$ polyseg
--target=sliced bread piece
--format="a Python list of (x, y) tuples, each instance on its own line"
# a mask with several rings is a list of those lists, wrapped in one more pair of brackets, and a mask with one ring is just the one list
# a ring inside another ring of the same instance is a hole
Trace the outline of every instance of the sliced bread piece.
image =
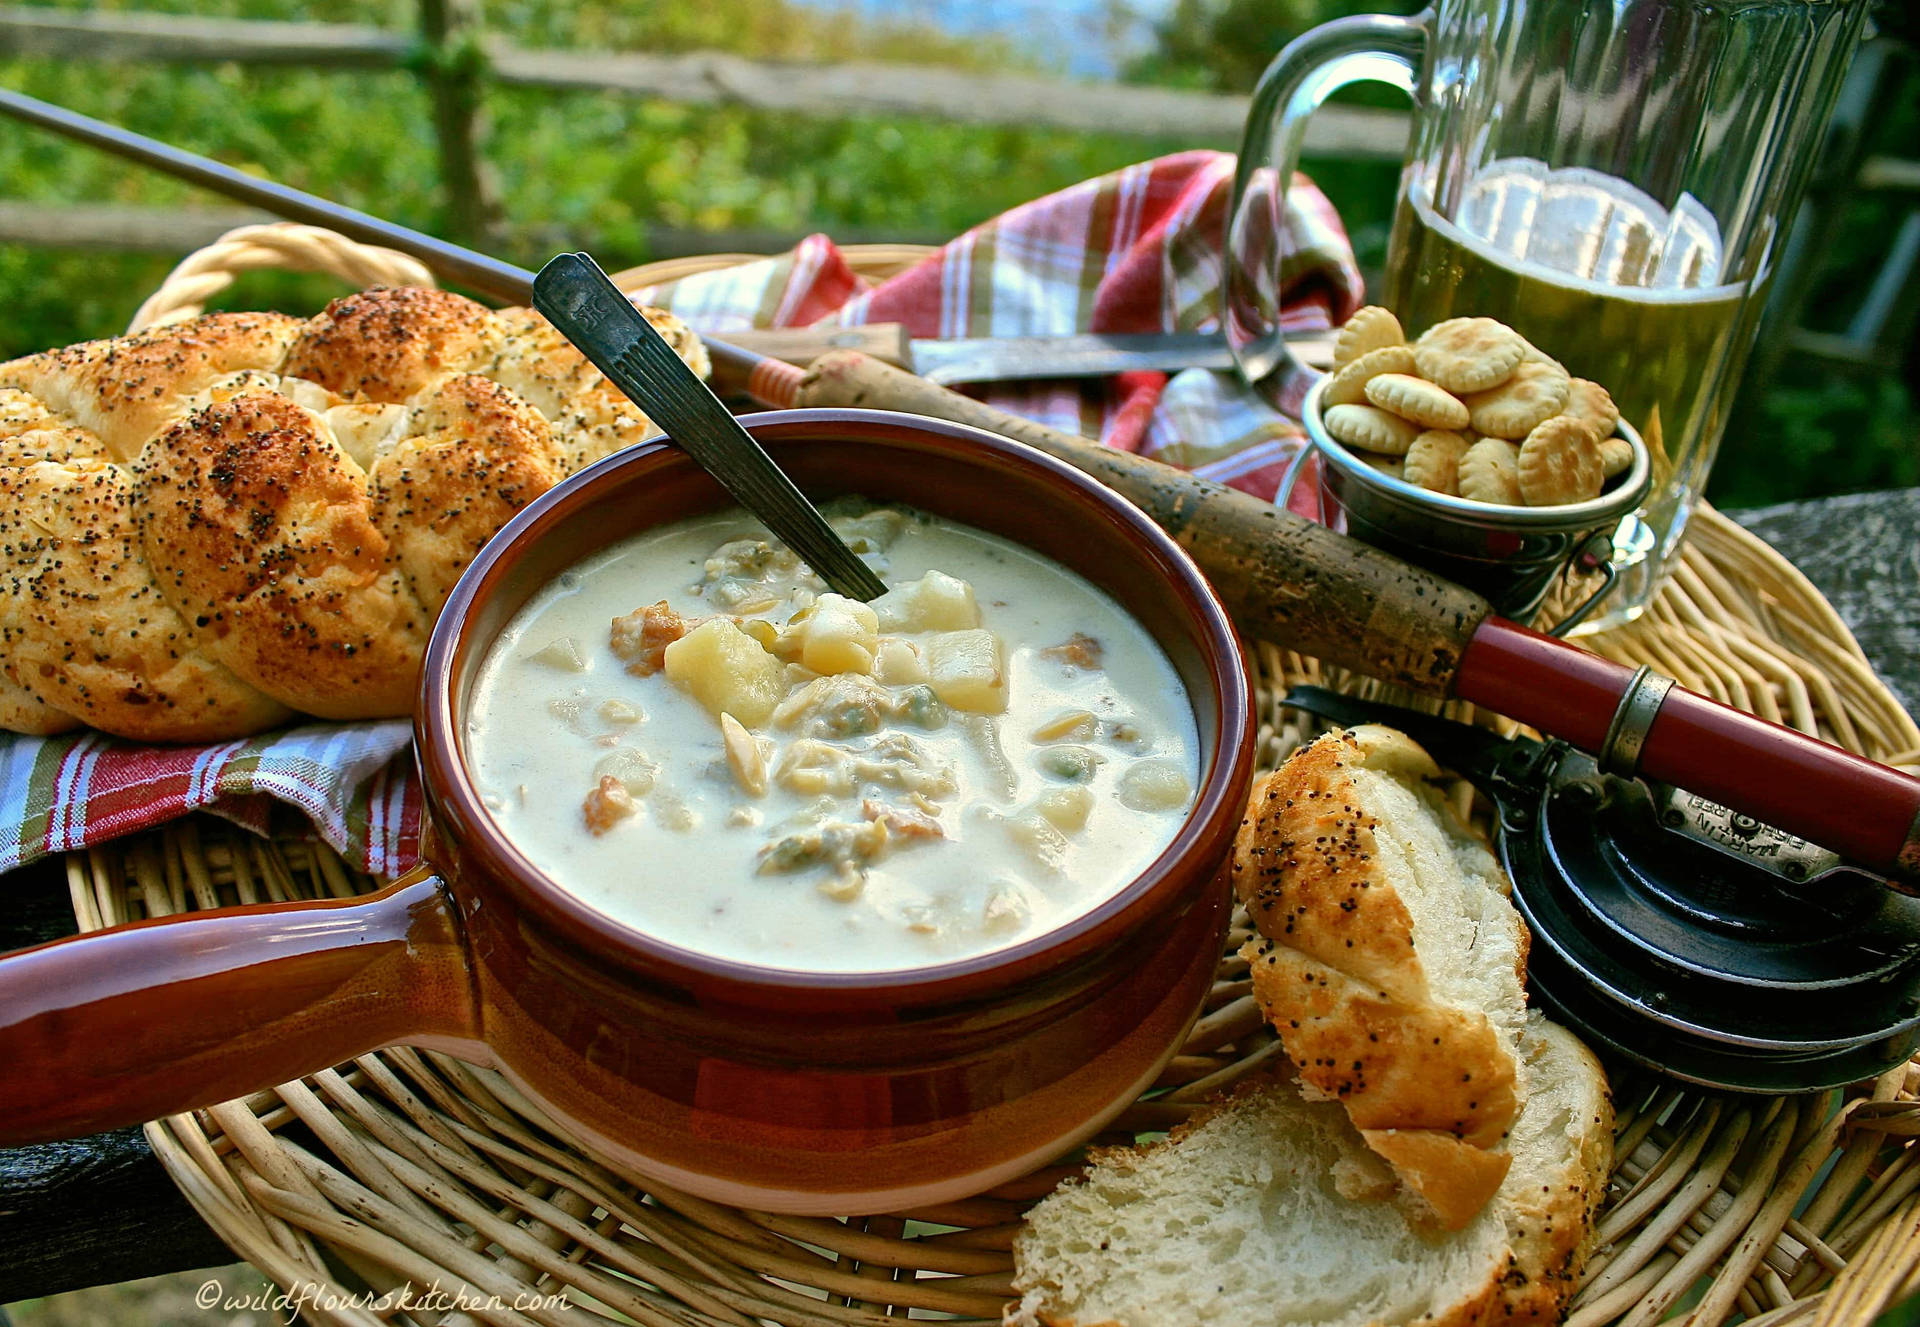
[(1512, 1166), (1492, 1201), (1459, 1229), (1439, 1235), (1412, 1222), (1394, 1196), (1393, 1177), (1337, 1105), (1306, 1101), (1291, 1084), (1272, 1079), (1248, 1085), (1159, 1144), (1101, 1152), (1082, 1180), (1069, 1181), (1033, 1209), (1015, 1242), (1017, 1302), (1006, 1316), (1017, 1327), (1221, 1327), (1239, 1323), (1340, 1327), (1420, 1323), (1422, 1327), (1461, 1327), (1556, 1321), (1571, 1291), (1590, 1237), (1592, 1210), (1606, 1187), (1613, 1121), (1601, 1069), (1575, 1037), (1536, 1016), (1522, 1036), (1533, 1089), (1511, 1132)]
[(1260, 935), (1246, 947), (1256, 996), (1280, 1036), (1308, 1097), (1339, 1101), (1371, 1147), (1388, 1160), (1420, 1204), (1415, 1213), (1447, 1229), (1460, 1229), (1498, 1188), (1509, 1163), (1504, 1141), (1526, 1089), (1517, 1045), (1525, 1020), (1526, 929), (1509, 899), (1510, 885), (1483, 839), (1457, 816), (1434, 784), (1441, 772), (1423, 749), (1398, 731), (1371, 725), (1327, 735), (1296, 752), (1280, 769), (1257, 782), (1234, 847), (1233, 882)]
[(1506, 1225), (1511, 1261), (1502, 1278), (1501, 1307), (1491, 1323), (1559, 1323), (1591, 1248), (1594, 1222), (1606, 1193), (1612, 1167), (1614, 1110), (1604, 1070), (1588, 1048), (1570, 1031), (1536, 1011), (1531, 1012), (1520, 1044), (1530, 1091), (1507, 1142), (1514, 1162), (1492, 1205)]

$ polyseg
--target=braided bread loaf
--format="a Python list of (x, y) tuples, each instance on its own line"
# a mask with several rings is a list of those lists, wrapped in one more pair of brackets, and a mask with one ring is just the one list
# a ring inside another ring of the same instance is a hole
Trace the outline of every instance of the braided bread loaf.
[[(267, 313), (222, 313), (0, 364), (0, 729), (44, 735), (83, 725), (146, 741), (206, 741), (249, 735), (301, 713), (342, 720), (408, 714), (428, 633), (460, 572), (509, 517), (569, 473), (659, 431), (555, 330), (530, 309), (493, 311), (452, 293), (422, 288), (382, 288), (337, 300), (311, 321)], [(644, 312), (701, 375), (708, 361), (697, 337), (670, 313)]]

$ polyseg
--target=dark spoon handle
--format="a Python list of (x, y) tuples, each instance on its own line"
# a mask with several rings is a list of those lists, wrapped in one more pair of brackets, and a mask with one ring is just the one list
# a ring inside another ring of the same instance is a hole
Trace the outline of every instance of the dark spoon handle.
[(587, 254), (562, 254), (545, 265), (534, 279), (533, 304), (617, 387), (839, 593), (865, 602), (885, 592), (885, 585), (845, 543), (786, 475)]

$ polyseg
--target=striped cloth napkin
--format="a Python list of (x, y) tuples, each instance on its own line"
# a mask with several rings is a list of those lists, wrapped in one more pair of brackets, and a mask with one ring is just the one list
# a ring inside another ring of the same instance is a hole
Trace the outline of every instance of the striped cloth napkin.
[[(860, 277), (826, 236), (810, 236), (789, 253), (642, 292), (646, 302), (668, 306), (697, 329), (718, 335), (747, 328), (898, 321), (916, 338), (1206, 330), (1216, 325), (1222, 239), (1235, 162), (1231, 155), (1196, 150), (1133, 166), (1021, 206), (961, 236), (907, 272), (874, 287)], [(365, 723), (314, 723), (204, 748), (143, 746), (89, 733), (46, 739), (0, 734), (0, 871), (158, 824), (200, 808), (264, 833), (311, 832), (373, 875), (397, 875), (418, 858), (422, 813), (405, 719)], [(1132, 373), (1095, 383), (1000, 384), (985, 395), (996, 406), (1177, 465), (1271, 499), (1302, 441), (1298, 424), (1267, 407), (1232, 375), (1195, 370), (1178, 374)], [(1302, 176), (1287, 194), (1290, 252), (1280, 275), (1288, 330), (1325, 329), (1358, 306), (1362, 286), (1345, 233), (1330, 203)]]

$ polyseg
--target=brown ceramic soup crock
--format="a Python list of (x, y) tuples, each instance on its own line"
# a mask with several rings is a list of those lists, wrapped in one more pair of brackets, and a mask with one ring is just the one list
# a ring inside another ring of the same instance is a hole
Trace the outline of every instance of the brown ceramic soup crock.
[[(1211, 981), (1230, 907), (1222, 870), (1251, 776), (1248, 679), (1228, 617), (1190, 560), (1137, 509), (1080, 473), (1020, 444), (961, 426), (875, 411), (809, 410), (756, 415), (747, 426), (813, 498), (848, 492), (914, 506), (1012, 538), (1083, 574), (1123, 603), (1164, 648), (1189, 692), (1201, 744), (1197, 803), (1165, 852), (1101, 904), (1042, 936), (960, 961), (871, 975), (762, 968), (675, 948), (595, 912), (541, 874), (495, 828), (463, 766), (464, 713), (487, 646), (540, 586), (596, 551), (652, 526), (729, 505), (720, 487), (676, 448), (657, 442), (621, 452), (568, 480), (522, 511), (473, 563), (442, 612), (427, 653), (414, 733), (431, 822), (422, 866), (376, 895), (344, 900), (254, 906), (140, 922), (0, 959), (0, 1143), (16, 1144), (98, 1131), (199, 1107), (296, 1078), (383, 1045), (406, 1042), (495, 1067), (567, 1130), (636, 1175), (718, 1201), (787, 1212), (893, 1211), (962, 1196), (1023, 1172), (1087, 1137), (1153, 1080), (1187, 1030)], [(637, 881), (696, 888), (666, 861), (636, 861)]]

